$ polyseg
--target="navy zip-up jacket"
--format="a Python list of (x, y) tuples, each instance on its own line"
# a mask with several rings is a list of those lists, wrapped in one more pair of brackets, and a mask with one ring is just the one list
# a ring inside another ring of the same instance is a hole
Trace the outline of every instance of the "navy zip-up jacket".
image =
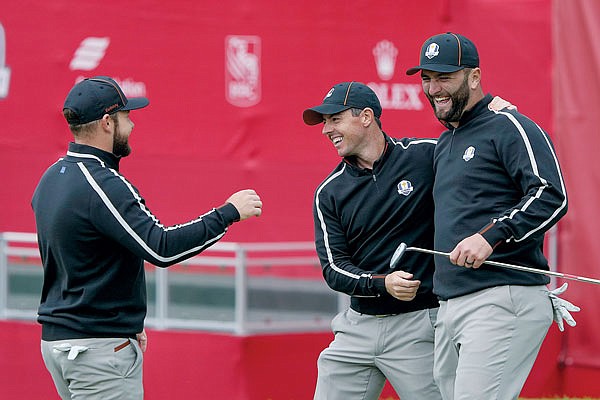
[[(535, 123), (515, 110), (492, 111), (487, 107), (493, 97), (488, 94), (470, 110), (464, 113), (457, 128), (442, 133), (436, 147), (434, 160), (435, 176), (434, 194), (435, 204), (435, 249), (449, 253), (463, 239), (479, 232), (495, 250), (489, 259), (548, 271), (548, 264), (542, 250), (544, 235), (567, 211), (567, 196), (558, 160), (548, 135)], [(540, 285), (549, 283), (549, 278), (541, 275), (483, 265), (477, 270), (452, 265), (447, 257), (435, 256), (434, 292), (442, 299), (449, 299), (498, 285)]]
[(137, 189), (118, 171), (119, 159), (112, 154), (90, 146), (71, 143), (65, 157), (60, 159), (44, 173), (33, 195), (32, 204), (35, 215), (39, 247), (44, 268), (44, 280), (37, 320), (42, 324), (42, 340), (102, 337), (133, 337), (142, 330), (146, 313), (146, 294), (144, 270), (144, 260), (161, 267), (167, 267), (197, 254), (219, 240), (227, 230), (228, 226), (239, 219), (239, 213), (232, 204), (227, 204), (184, 224), (166, 227), (151, 213)]
[(388, 294), (385, 288), (384, 276), (390, 272), (390, 260), (397, 246), (403, 242), (410, 246), (431, 248), (433, 241), (433, 201), (432, 197), (433, 177), (433, 153), (436, 141), (429, 139), (393, 139), (384, 134), (386, 145), (383, 155), (376, 161), (372, 170), (357, 168), (348, 160), (343, 160), (318, 187), (315, 193), (313, 206), (316, 248), (327, 284), (334, 290), (351, 295), (351, 308), (360, 313), (375, 315), (404, 313), (438, 306), (438, 302), (432, 291), (433, 259), (430, 255), (406, 251), (397, 268), (414, 274), (414, 278), (422, 281), (414, 301), (400, 301)]

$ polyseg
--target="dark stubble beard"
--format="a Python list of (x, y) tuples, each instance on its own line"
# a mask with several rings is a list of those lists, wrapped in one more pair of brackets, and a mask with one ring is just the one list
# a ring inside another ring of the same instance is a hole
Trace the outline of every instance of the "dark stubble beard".
[(433, 97), (426, 93), (426, 95), (431, 105), (438, 120), (446, 122), (458, 122), (460, 119), (469, 101), (469, 92), (468, 81), (469, 73), (465, 73), (463, 81), (461, 85), (456, 92), (450, 95), (452, 106), (447, 112), (437, 111)]
[(128, 142), (128, 138), (124, 135), (121, 135), (117, 118), (113, 119), (111, 118), (115, 126), (115, 132), (113, 142), (113, 154), (118, 157), (124, 157), (128, 156), (131, 152), (131, 148)]

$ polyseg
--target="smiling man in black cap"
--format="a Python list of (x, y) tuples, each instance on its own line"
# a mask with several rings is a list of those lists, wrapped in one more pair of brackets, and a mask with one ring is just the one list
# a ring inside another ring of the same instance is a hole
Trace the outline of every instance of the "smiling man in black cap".
[(130, 111), (148, 106), (147, 98), (126, 98), (118, 84), (110, 77), (99, 76), (78, 82), (70, 91), (64, 103), (63, 112), (74, 138), (65, 156), (49, 167), (39, 182), (32, 199), (39, 245), (44, 271), (44, 279), (37, 321), (42, 325), (42, 356), (62, 399), (143, 399), (142, 354), (146, 346), (146, 336), (143, 329), (147, 306), (144, 267), (144, 260), (161, 267), (168, 267), (195, 255), (221, 239), (232, 223), (261, 214), (262, 203), (254, 190), (244, 190), (234, 193), (221, 207), (212, 209), (194, 220), (171, 227), (164, 227), (147, 207), (139, 192), (119, 171), (119, 161), (131, 152), (128, 140), (134, 126), (130, 118)]
[(406, 71), (410, 75), (421, 72), (422, 86), (436, 116), (448, 130), (440, 136), (434, 155), (435, 250), (451, 253), (449, 257), (435, 256), (434, 292), (441, 300), (436, 329), (435, 356), (435, 377), (445, 400), (488, 399), (517, 399), (554, 317), (561, 330), (563, 317), (570, 325), (576, 324), (568, 312), (579, 308), (555, 296), (565, 290), (566, 286), (549, 293), (546, 287), (550, 278), (542, 275), (481, 265), (487, 258), (548, 271), (548, 264), (542, 250), (544, 235), (567, 211), (566, 191), (558, 160), (548, 135), (536, 124), (515, 109), (495, 111), (490, 108), (492, 96), (482, 91), (478, 52), (472, 41), (460, 34), (444, 33), (430, 37), (422, 44), (419, 65)]
[(402, 242), (431, 246), (433, 242), (432, 162), (435, 140), (419, 139), (393, 139), (382, 131), (380, 118), (383, 110), (376, 95), (368, 86), (358, 82), (343, 82), (330, 89), (320, 105), (304, 110), (303, 119), (307, 125), (321, 125), (322, 133), (330, 142), (342, 160), (316, 190), (313, 204), (316, 248), (327, 284), (333, 289), (351, 296), (350, 308), (336, 316), (332, 322), (335, 339), (320, 355), (318, 361), (318, 377), (314, 399), (319, 400), (378, 400), (387, 378), (402, 400), (434, 400), (442, 398), (433, 379), (433, 356), (434, 326), (438, 304), (432, 292), (433, 258), (423, 253), (408, 253), (396, 270), (390, 270), (390, 260), (397, 246)]

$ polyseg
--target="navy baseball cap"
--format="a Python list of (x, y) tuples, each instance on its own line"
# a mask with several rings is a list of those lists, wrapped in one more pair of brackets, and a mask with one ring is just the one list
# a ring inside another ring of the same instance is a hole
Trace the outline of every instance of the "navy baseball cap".
[(308, 125), (316, 125), (323, 122), (323, 115), (329, 115), (336, 114), (348, 109), (353, 108), (363, 109), (368, 107), (372, 109), (376, 117), (380, 118), (382, 112), (382, 108), (378, 98), (371, 88), (359, 82), (345, 82), (334, 85), (326, 95), (321, 105), (306, 109), (303, 113), (303, 120)]
[(462, 35), (449, 32), (433, 36), (426, 40), (422, 46), (420, 54), (420, 65), (406, 70), (406, 75), (412, 75), (421, 70), (426, 70), (445, 73), (455, 72), (465, 68), (472, 68), (479, 67), (479, 58), (477, 50), (472, 41)]
[(118, 111), (125, 111), (137, 109), (145, 107), (149, 104), (149, 100), (144, 97), (127, 98), (120, 87), (112, 78), (105, 76), (97, 76), (85, 79), (76, 84), (70, 91), (65, 100), (63, 109), (70, 109), (76, 114), (66, 121), (72, 125), (78, 125), (88, 123), (100, 119), (106, 114), (112, 114)]

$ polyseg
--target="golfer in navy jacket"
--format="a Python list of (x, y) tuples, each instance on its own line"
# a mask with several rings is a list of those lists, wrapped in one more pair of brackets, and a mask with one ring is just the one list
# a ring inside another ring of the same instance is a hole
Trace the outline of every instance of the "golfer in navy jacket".
[(543, 340), (553, 319), (553, 304), (546, 286), (550, 279), (544, 275), (481, 265), (487, 258), (548, 271), (548, 264), (542, 252), (544, 234), (567, 212), (567, 195), (558, 159), (548, 135), (534, 122), (514, 109), (495, 111), (489, 108), (492, 97), (482, 92), (478, 53), (473, 43), (462, 35), (446, 33), (427, 38), (421, 49), (419, 66), (409, 69), (406, 74), (421, 72), (423, 90), (433, 108), (435, 116), (449, 129), (440, 136), (434, 155), (435, 249), (450, 253), (449, 257), (435, 256), (434, 292), (441, 300), (436, 328), (435, 361), (435, 377), (445, 400), (498, 399), (516, 399), (532, 367)]
[(233, 223), (261, 214), (262, 202), (254, 190), (242, 190), (229, 197), (225, 203), (186, 223), (168, 227), (161, 224), (148, 208), (141, 194), (119, 171), (120, 160), (131, 152), (128, 140), (134, 126), (129, 111), (148, 106), (147, 98), (127, 98), (117, 83), (111, 77), (99, 76), (76, 83), (65, 100), (63, 112), (74, 138), (66, 154), (47, 169), (37, 186), (32, 201), (44, 274), (38, 320), (42, 327), (42, 355), (61, 399), (143, 399), (142, 353), (147, 343), (143, 329), (147, 303), (144, 270), (144, 260), (164, 268), (198, 254), (222, 238)]

